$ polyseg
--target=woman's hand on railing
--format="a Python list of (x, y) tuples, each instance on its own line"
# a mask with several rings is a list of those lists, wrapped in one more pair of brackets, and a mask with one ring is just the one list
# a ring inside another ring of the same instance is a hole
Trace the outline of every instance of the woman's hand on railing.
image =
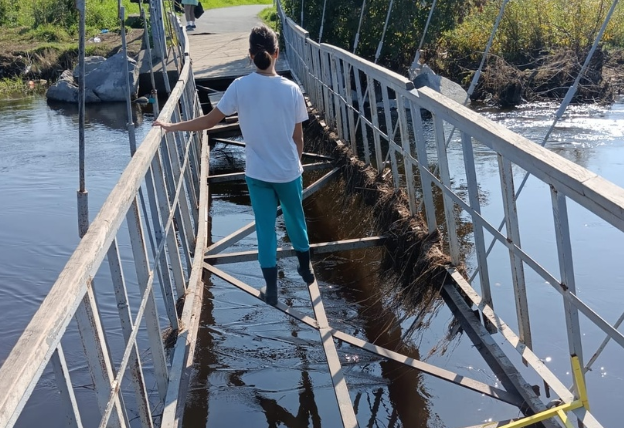
[(175, 124), (167, 122), (157, 120), (155, 121), (154, 121), (152, 126), (154, 127), (158, 126), (162, 128), (165, 132), (169, 132), (174, 131), (173, 126), (174, 128)]

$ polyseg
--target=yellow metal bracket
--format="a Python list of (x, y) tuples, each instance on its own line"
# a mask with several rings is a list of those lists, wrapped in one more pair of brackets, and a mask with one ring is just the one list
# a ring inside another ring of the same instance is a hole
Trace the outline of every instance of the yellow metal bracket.
[(528, 426), (532, 424), (558, 416), (567, 428), (574, 428), (569, 419), (566, 412), (574, 410), (583, 407), (589, 412), (589, 405), (587, 395), (586, 387), (581, 366), (577, 355), (572, 355), (571, 360), (576, 387), (579, 398), (572, 402), (553, 407), (537, 414), (529, 416), (499, 427), (500, 428), (520, 428)]

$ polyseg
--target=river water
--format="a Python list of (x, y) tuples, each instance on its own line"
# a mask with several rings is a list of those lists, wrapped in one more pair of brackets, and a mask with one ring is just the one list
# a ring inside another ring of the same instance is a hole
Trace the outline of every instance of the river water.
[[(207, 277), (197, 356), (185, 417), (185, 427), (336, 427), (339, 416), (317, 333), (218, 279)], [(37, 95), (0, 102), (0, 278), (0, 364), (6, 357), (78, 242), (76, 203), (78, 176), (77, 110), (64, 106), (49, 106), (43, 97)], [(426, 328), (405, 339), (402, 333), (412, 320), (388, 311), (374, 295), (384, 284), (377, 274), (382, 250), (374, 249), (315, 258), (315, 268), (332, 325), (346, 332), (498, 387), (498, 382), (465, 335), (445, 340), (451, 313), (441, 305)], [(518, 416), (517, 409), (338, 343), (351, 395), (361, 427), (460, 427)], [(570, 216), (579, 294), (612, 323), (621, 314), (623, 299), (621, 265), (622, 245), (612, 228), (570, 203)], [(624, 104), (618, 102), (610, 108), (591, 106), (573, 107), (556, 130), (546, 147), (624, 187)], [(87, 107), (86, 166), (91, 219), (130, 160), (124, 104)], [(560, 298), (546, 283), (527, 272), (535, 351), (566, 384), (571, 383)], [(358, 237), (372, 232), (366, 217), (341, 200), (338, 182), (306, 203), (312, 243)], [(545, 268), (558, 273), (547, 187), (530, 178), (518, 202), (523, 245), (542, 258)], [(587, 375), (592, 409), (605, 427), (618, 427), (622, 416), (623, 352), (611, 345)], [(211, 241), (217, 241), (253, 219), (244, 183), (211, 186)], [(557, 105), (529, 105), (510, 111), (483, 111), (487, 116), (539, 143), (546, 133)], [(496, 225), (501, 217), (496, 156), (483, 147), (476, 147), (484, 216)], [(45, 374), (19, 427), (62, 427), (62, 422), (53, 418), (56, 393), (49, 374)], [(495, 309), (510, 324), (515, 326), (506, 253), (495, 249), (490, 259)], [(280, 263), (280, 298), (299, 310), (312, 315), (307, 290), (296, 274), (294, 259), (282, 259)], [(242, 167), (241, 149), (217, 145), (211, 156), (212, 170), (229, 171)], [(220, 266), (225, 271), (258, 288), (263, 283), (256, 262)], [(137, 142), (149, 131), (153, 117), (136, 110), (134, 120), (137, 125)], [(587, 354), (592, 354), (604, 336), (587, 327), (584, 343)], [(252, 235), (238, 243), (232, 250), (253, 248), (256, 238)], [(451, 146), (450, 165), (460, 162), (459, 147)], [(74, 383), (89, 382), (85, 373)], [(284, 240), (283, 224), (279, 223), (280, 237)], [(79, 395), (85, 385), (75, 384)], [(81, 360), (78, 351), (69, 359)], [(528, 373), (530, 383), (540, 383)], [(468, 266), (475, 255), (467, 255)], [(600, 241), (600, 248), (588, 245)]]

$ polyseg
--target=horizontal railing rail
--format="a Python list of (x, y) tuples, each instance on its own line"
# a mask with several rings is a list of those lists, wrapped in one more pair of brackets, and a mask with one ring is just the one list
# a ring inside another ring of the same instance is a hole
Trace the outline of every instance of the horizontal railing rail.
[[(583, 362), (583, 347), (579, 313), (609, 338), (624, 349), (624, 336), (617, 329), (624, 315), (614, 324), (608, 323), (601, 314), (577, 294), (567, 202), (571, 200), (620, 231), (624, 231), (624, 189), (428, 88), (415, 89), (409, 79), (333, 46), (314, 42), (304, 30), (287, 17), (278, 1), (278, 8), (286, 47), (285, 51), (292, 70), (321, 117), (358, 156), (377, 169), (379, 174), (391, 177), (394, 186), (406, 190), (412, 215), (422, 215), (430, 232), (437, 230), (444, 232), (445, 247), (455, 267), (466, 261), (460, 242), (462, 216), (469, 218), (473, 228), (471, 244), (475, 254), (472, 266), (478, 274), (481, 295), (451, 267), (449, 271), (483, 314), (489, 328), (500, 331), (522, 357), (564, 402), (572, 402), (578, 389), (566, 387), (534, 353), (527, 293), (527, 267), (561, 295), (565, 316), (565, 333), (570, 356), (578, 356)], [(514, 173), (518, 168), (538, 179), (550, 192), (553, 238), (556, 243), (555, 264), (560, 270), (554, 273), (545, 268), (547, 264), (535, 252), (521, 244)], [(485, 238), (490, 235), (508, 254), (515, 312), (513, 317), (518, 330), (517, 334), (492, 311), (494, 305), (490, 281), (491, 268)], [(482, 212), (474, 145), (486, 146), (496, 157), (502, 200), (497, 212), (503, 213), (506, 229), (502, 234)], [(601, 426), (587, 410), (581, 409), (573, 412), (588, 428)], [(455, 130), (458, 136), (449, 143), (445, 137)], [(452, 171), (449, 161), (451, 154), (463, 162), (454, 162)], [(463, 189), (457, 189), (456, 180), (466, 184)], [(592, 362), (604, 348), (604, 341)]]
[[(12, 427), (19, 418), (46, 368), (52, 367), (56, 385), (61, 393), (64, 419), (68, 426), (82, 427), (82, 414), (94, 415), (94, 409), (80, 406), (71, 379), (83, 364), (80, 360), (73, 365), (65, 356), (63, 340), (72, 321), (76, 321), (90, 373), (101, 427), (126, 427), (131, 425), (129, 414), (137, 414), (142, 427), (174, 426), (179, 412), (177, 406), (183, 370), (188, 368), (188, 358), (192, 353), (202, 289), (203, 256), (207, 242), (207, 141), (202, 133), (165, 133), (154, 127), (147, 134), (44, 300), (0, 369), (0, 427)], [(188, 39), (178, 19), (170, 15), (171, 23), (182, 46), (180, 52), (184, 61), (178, 80), (159, 116), (161, 120), (176, 121), (201, 115), (188, 53)], [(104, 320), (96, 296), (103, 293), (115, 300), (120, 320), (113, 325)], [(120, 330), (124, 346), (110, 346), (111, 332)], [(126, 406), (127, 395), (134, 395), (136, 405)], [(102, 265), (106, 258), (108, 270)], [(128, 269), (136, 271), (131, 276)]]

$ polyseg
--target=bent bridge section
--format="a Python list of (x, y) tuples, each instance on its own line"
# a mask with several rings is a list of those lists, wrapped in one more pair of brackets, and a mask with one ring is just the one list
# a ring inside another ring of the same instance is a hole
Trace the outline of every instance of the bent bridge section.
[[(624, 232), (624, 190), (427, 88), (416, 90), (410, 80), (333, 46), (316, 43), (284, 13), (278, 1), (288, 63), (294, 78), (303, 86), (319, 120), (336, 132), (341, 144), (407, 196), (409, 215), (423, 218), (430, 233), (441, 232), (451, 264), (446, 267), (449, 279), (443, 285), (442, 296), (503, 383), (503, 390), (396, 353), (334, 329), (324, 311), (322, 297), (315, 282), (309, 289), (315, 318), (304, 315), (279, 302), (276, 308), (318, 330), (332, 377), (343, 427), (358, 426), (333, 338), (519, 407), (529, 418), (508, 426), (526, 426), (542, 415), (544, 426), (571, 426), (575, 418), (589, 428), (602, 426), (588, 409), (583, 373), (589, 363), (585, 363), (580, 317), (604, 333), (605, 338), (624, 348), (624, 337), (617, 329), (622, 320), (611, 325), (576, 293), (567, 204), (569, 199)], [(128, 412), (121, 389), (124, 376), (131, 382), (141, 426), (180, 426), (203, 292), (202, 274), (206, 271), (259, 298), (258, 291), (214, 266), (255, 257), (253, 252), (223, 255), (221, 251), (254, 231), (253, 223), (207, 248), (208, 182), (241, 177), (208, 177), (209, 144), (205, 133), (164, 134), (155, 128), (146, 137), (21, 338), (0, 369), (0, 390), (12, 392), (0, 395), (0, 426), (13, 427), (46, 368), (51, 368), (62, 399), (68, 426), (92, 425), (94, 420), (82, 421), (83, 409), (79, 409), (62, 343), (71, 322), (75, 320), (87, 358), (99, 415), (98, 426), (130, 426)], [(566, 335), (575, 383), (570, 389), (534, 354), (525, 269), (530, 269), (560, 294), (566, 317)], [(514, 170), (519, 168), (549, 186), (560, 270), (550, 273), (535, 255), (521, 245), (517, 199), (520, 188), (514, 181)], [(176, 17), (170, 16), (171, 37), (179, 41), (179, 80), (159, 114), (161, 120), (176, 121), (201, 115), (187, 35)], [(504, 217), (500, 225), (491, 223), (481, 213), (474, 148), (477, 143), (490, 149), (498, 159)], [(504, 315), (513, 317), (517, 332), (494, 311), (488, 264), (492, 244), (485, 239), (490, 237), (508, 252), (514, 291), (515, 313)], [(123, 349), (110, 349), (93, 290), (101, 283), (115, 292), (124, 340)], [(549, 410), (491, 334), (499, 333), (561, 400), (561, 407)], [(474, 224), (475, 276), (467, 279), (458, 268), (464, 260), (458, 236), (459, 210)], [(383, 245), (384, 236), (315, 245), (312, 253)], [(464, 168), (460, 172), (449, 170), (449, 146), (460, 147)], [(327, 174), (306, 189), (308, 196), (341, 172), (331, 167)], [(461, 172), (468, 190), (459, 193), (452, 180)], [(129, 246), (118, 245), (122, 233), (129, 235)], [(432, 131), (425, 127), (423, 115), (431, 115)], [(330, 167), (321, 156), (317, 165), (308, 169)], [(127, 282), (138, 285), (138, 292), (128, 292)], [(94, 276), (108, 270), (106, 279), (94, 281)], [(152, 367), (146, 371), (145, 353), (151, 357)], [(157, 385), (155, 392), (147, 390), (148, 379)], [(287, 256), (291, 250), (285, 247), (280, 256)], [(170, 332), (165, 343), (162, 331)]]

